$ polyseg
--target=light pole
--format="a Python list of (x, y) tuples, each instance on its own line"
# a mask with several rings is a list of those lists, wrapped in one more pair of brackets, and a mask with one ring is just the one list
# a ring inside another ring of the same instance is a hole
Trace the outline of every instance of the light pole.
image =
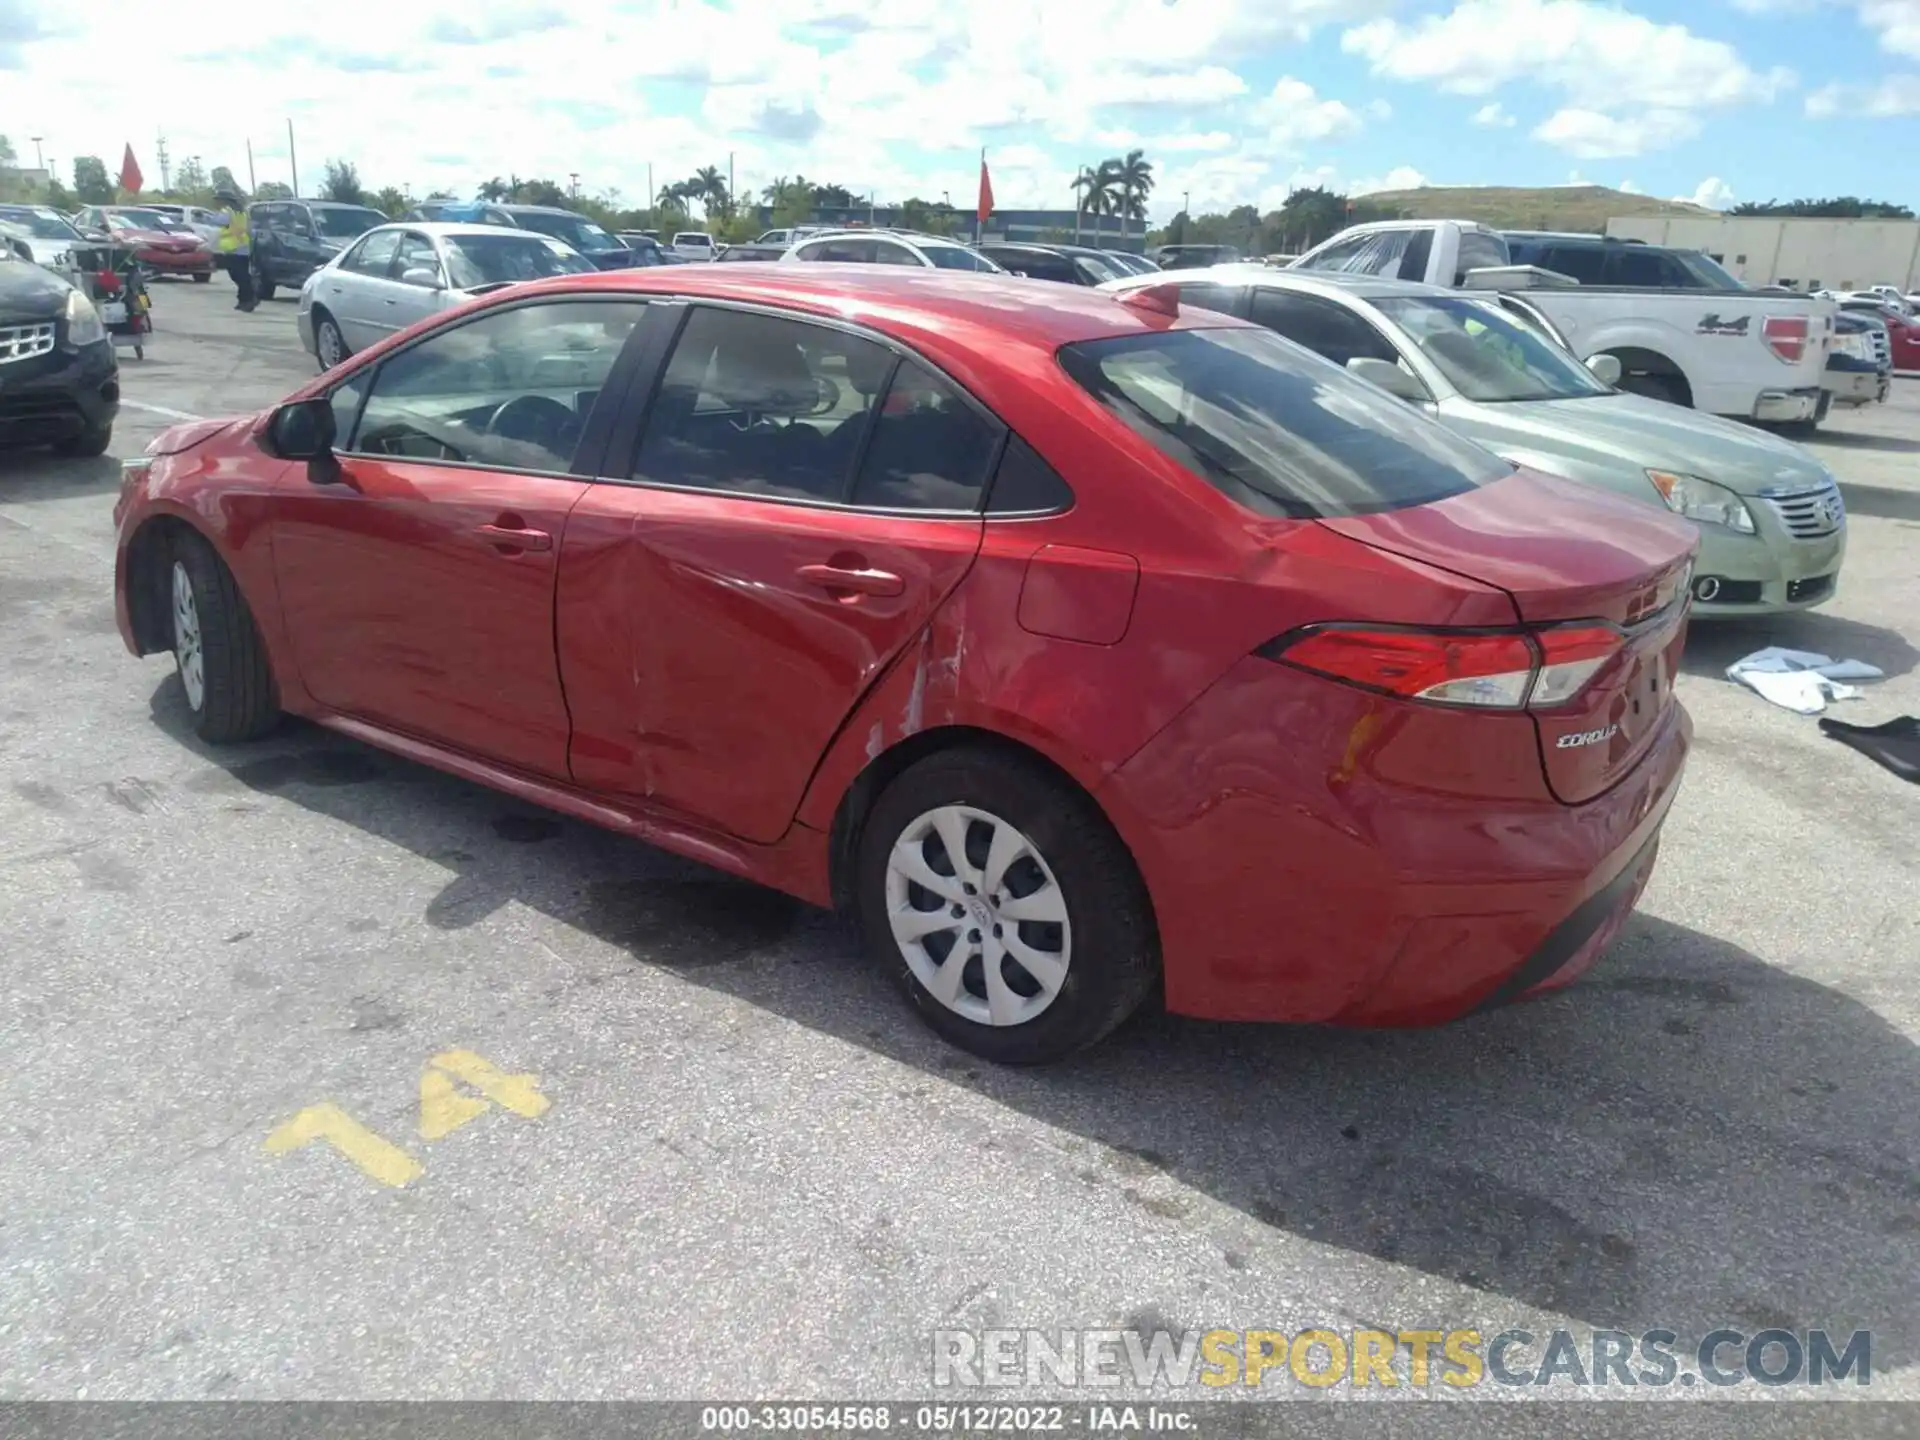
[(46, 168), (41, 146), (44, 137), (38, 136), (29, 137), (36, 148), (36, 168), (42, 170)]
[(577, 201), (579, 192), (579, 172), (570, 172), (570, 195)]

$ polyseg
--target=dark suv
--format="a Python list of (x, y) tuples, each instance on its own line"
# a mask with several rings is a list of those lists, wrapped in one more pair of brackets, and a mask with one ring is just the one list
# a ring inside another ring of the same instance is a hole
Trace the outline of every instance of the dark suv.
[(390, 222), (387, 215), (369, 207), (314, 200), (258, 201), (248, 207), (250, 261), (261, 300), (272, 299), (277, 286), (298, 289), (312, 273), (367, 230)]
[(1702, 252), (1653, 245), (1641, 241), (1574, 233), (1511, 231), (1504, 234), (1512, 264), (1536, 266), (1570, 276), (1583, 285), (1644, 288), (1735, 290), (1745, 287)]

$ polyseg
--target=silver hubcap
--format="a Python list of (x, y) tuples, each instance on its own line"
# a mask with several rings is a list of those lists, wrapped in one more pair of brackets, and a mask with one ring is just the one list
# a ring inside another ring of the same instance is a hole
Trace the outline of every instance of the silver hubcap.
[(176, 561), (172, 568), (172, 608), (175, 652), (179, 671), (189, 705), (195, 712), (202, 708), (205, 690), (203, 653), (200, 624), (191, 580), (184, 565)]
[(324, 368), (331, 368), (343, 358), (343, 342), (332, 322), (326, 322), (321, 325), (319, 332), (320, 357)]
[(926, 812), (908, 825), (891, 852), (886, 879), (886, 900), (892, 933), (915, 979), (940, 1003), (973, 1022), (997, 1026), (1019, 1025), (1035, 1018), (1055, 1000), (1068, 974), (1072, 939), (1063, 892), (1044, 858), (1026, 836), (1002, 819), (976, 808), (951, 804)]

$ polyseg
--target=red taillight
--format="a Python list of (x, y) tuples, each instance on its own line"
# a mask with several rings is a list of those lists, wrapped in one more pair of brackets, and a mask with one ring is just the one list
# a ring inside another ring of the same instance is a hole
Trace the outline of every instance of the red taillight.
[(1621, 632), (1601, 621), (1530, 631), (1452, 631), (1337, 624), (1313, 627), (1280, 638), (1256, 652), (1263, 657), (1353, 685), (1425, 703), (1497, 709), (1552, 708), (1570, 702), (1598, 675), (1625, 644)]
[(1763, 341), (1779, 358), (1788, 363), (1799, 362), (1806, 352), (1810, 334), (1810, 320), (1804, 316), (1780, 316), (1764, 318), (1762, 330)]

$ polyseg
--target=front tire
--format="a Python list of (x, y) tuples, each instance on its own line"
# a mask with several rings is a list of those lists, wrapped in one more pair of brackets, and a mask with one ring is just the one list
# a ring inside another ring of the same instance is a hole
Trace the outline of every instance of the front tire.
[(110, 447), (113, 434), (113, 423), (109, 422), (105, 425), (87, 428), (79, 435), (54, 445), (55, 453), (63, 457), (76, 458), (95, 458), (104, 455)]
[(204, 539), (194, 534), (176, 542), (168, 572), (167, 595), (176, 664), (196, 735), (212, 744), (227, 744), (258, 738), (272, 730), (281, 718), (267, 654), (256, 625), (229, 569)]
[(205, 273), (196, 273), (192, 275), (193, 282), (197, 284), (211, 283), (212, 275), (210, 271)]
[(861, 832), (855, 894), (865, 946), (931, 1028), (959, 1047), (992, 1062), (1036, 1065), (1062, 1059), (1104, 1038), (1145, 1001), (1158, 972), (1158, 942), (1143, 885), (1122, 842), (1089, 798), (1033, 761), (989, 750), (967, 749), (937, 753), (901, 772), (874, 803)]
[(270, 301), (274, 298), (276, 287), (262, 268), (255, 267), (254, 274), (254, 281), (256, 300), (260, 302)]

